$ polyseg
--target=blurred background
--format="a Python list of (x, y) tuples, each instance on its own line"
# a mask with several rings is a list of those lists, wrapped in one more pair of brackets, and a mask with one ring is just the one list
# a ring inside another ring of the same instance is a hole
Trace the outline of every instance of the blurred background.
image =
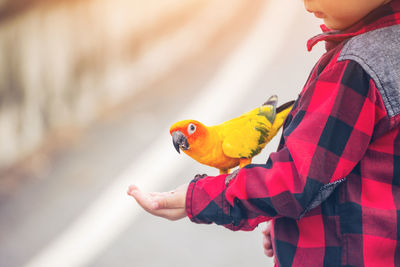
[[(196, 225), (185, 219), (178, 222), (170, 222), (145, 214), (125, 192), (132, 182), (147, 191), (169, 190), (191, 180), (196, 173), (217, 174), (217, 170), (200, 165), (184, 155), (177, 155), (167, 129), (177, 120), (193, 118), (212, 126), (261, 105), (271, 94), (277, 94), (282, 103), (296, 98), (317, 59), (324, 52), (321, 44), (310, 53), (306, 49), (306, 40), (319, 32), (319, 21), (305, 12), (301, 1), (241, 0), (112, 0), (0, 0), (0, 267), (116, 266), (272, 266), (272, 260), (263, 255), (261, 226), (252, 232), (232, 232), (216, 225)], [(260, 164), (266, 161), (269, 153), (277, 149), (278, 137), (253, 161)]]

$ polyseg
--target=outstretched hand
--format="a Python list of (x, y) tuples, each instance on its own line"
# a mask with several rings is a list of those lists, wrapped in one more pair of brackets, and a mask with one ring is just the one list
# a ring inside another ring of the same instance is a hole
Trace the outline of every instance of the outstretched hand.
[(186, 194), (188, 187), (187, 183), (180, 186), (174, 190), (167, 192), (155, 192), (147, 193), (140, 190), (137, 186), (133, 185), (130, 186), (127, 193), (134, 198), (137, 202), (144, 210), (153, 215), (165, 218), (171, 220), (178, 220), (186, 217), (185, 203), (186, 201)]

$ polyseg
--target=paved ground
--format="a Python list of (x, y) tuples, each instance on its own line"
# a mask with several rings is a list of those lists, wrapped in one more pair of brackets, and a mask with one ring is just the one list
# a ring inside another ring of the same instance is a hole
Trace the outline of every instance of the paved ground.
[[(127, 166), (141, 159), (141, 156), (160, 135), (166, 135), (167, 142), (171, 141), (167, 133), (161, 132), (179, 118), (181, 110), (185, 109), (197, 101), (202, 89), (214, 78), (236, 47), (241, 47), (240, 38), (228, 38), (227, 43), (210, 47), (210, 52), (192, 60), (166, 80), (139, 94), (128, 107), (92, 126), (84, 136), (56, 155), (51, 161), (51, 166), (35, 179), (29, 179), (14, 192), (0, 201), (0, 266), (26, 266), (40, 252), (49, 247), (74, 221), (85, 213), (87, 209), (115, 180)], [(129, 223), (129, 227), (124, 228), (105, 244), (101, 252), (90, 259), (85, 265), (94, 267), (105, 266), (230, 266), (272, 266), (271, 261), (264, 256), (262, 252), (260, 228), (250, 232), (232, 232), (214, 225), (196, 225), (185, 219), (178, 222), (171, 222), (156, 218), (139, 212)], [(315, 21), (299, 7), (294, 14), (289, 30), (279, 37), (286, 40), (277, 53), (260, 67), (250, 87), (245, 89), (241, 103), (222, 113), (227, 117), (238, 115), (260, 104), (273, 93), (278, 93), (282, 103), (296, 97), (321, 50), (308, 54), (305, 49), (306, 39), (319, 31)], [(197, 172), (214, 172), (187, 159), (182, 155), (174, 176), (169, 178), (168, 183), (160, 186), (160, 190), (168, 190), (188, 180)], [(254, 161), (259, 163), (264, 162), (268, 153), (276, 148), (276, 141)], [(126, 196), (126, 201), (135, 209), (136, 204)], [(154, 162), (154, 169), (163, 165), (159, 162)], [(93, 219), (93, 228), (100, 222)], [(279, 36), (270, 36), (271, 40)], [(242, 68), (250, 68), (244, 64)]]

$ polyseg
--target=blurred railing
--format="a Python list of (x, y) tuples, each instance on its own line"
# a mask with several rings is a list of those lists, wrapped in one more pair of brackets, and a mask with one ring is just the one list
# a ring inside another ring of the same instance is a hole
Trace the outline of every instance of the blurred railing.
[(23, 158), (39, 147), (52, 131), (86, 125), (95, 119), (102, 110), (117, 105), (126, 98), (147, 87), (153, 82), (165, 76), (187, 57), (204, 49), (222, 27), (228, 27), (230, 21), (249, 4), (246, 0), (111, 0), (54, 1), (46, 0), (3, 0), (0, 5), (0, 170)]

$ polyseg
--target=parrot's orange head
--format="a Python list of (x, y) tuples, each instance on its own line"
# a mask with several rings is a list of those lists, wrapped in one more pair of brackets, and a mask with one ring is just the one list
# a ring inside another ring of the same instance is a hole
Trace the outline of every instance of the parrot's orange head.
[(201, 123), (195, 120), (184, 120), (176, 123), (172, 125), (170, 129), (170, 133), (172, 137), (174, 146), (179, 154), (181, 149), (185, 152), (189, 152), (188, 150), (192, 148), (193, 149), (197, 147), (201, 143), (201, 139), (207, 134), (207, 127)]

